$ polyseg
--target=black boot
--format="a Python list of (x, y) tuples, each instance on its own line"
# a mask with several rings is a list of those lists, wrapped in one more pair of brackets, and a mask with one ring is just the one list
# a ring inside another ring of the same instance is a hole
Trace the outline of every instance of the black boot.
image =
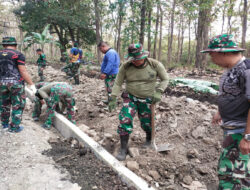
[(152, 134), (151, 131), (147, 131), (146, 134), (146, 141), (143, 145), (143, 148), (147, 148), (151, 146), (151, 138)]
[(126, 157), (128, 150), (128, 146), (127, 148), (129, 138), (129, 134), (125, 135), (120, 135), (120, 140), (121, 146), (120, 151), (116, 158), (120, 161), (124, 161), (126, 158)]

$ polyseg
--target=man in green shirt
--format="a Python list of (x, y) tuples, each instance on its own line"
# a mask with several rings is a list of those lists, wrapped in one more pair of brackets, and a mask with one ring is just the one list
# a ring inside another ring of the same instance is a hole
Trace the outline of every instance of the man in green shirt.
[[(133, 126), (133, 118), (138, 111), (138, 116), (140, 120), (142, 129), (146, 132), (146, 141), (144, 145), (146, 147), (151, 146), (151, 131), (152, 133), (151, 124), (151, 104), (155, 104), (161, 100), (161, 96), (168, 84), (169, 79), (163, 64), (151, 58), (148, 58), (149, 52), (143, 50), (142, 44), (131, 44), (128, 49), (128, 61), (121, 65), (114, 85), (112, 89), (111, 100), (109, 104), (109, 110), (111, 111), (116, 108), (116, 99), (119, 94), (122, 85), (125, 81), (126, 90), (122, 93), (123, 102), (123, 106), (120, 112), (119, 116), (120, 124), (117, 131), (120, 136), (121, 144), (120, 152), (117, 157), (118, 160), (125, 160), (127, 152), (127, 147), (129, 136), (132, 132)], [(162, 81), (157, 85), (157, 77)]]
[(45, 79), (43, 73), (44, 68), (45, 70), (46, 64), (46, 57), (42, 50), (41, 49), (37, 49), (36, 51), (39, 56), (38, 61), (37, 59), (38, 70), (38, 74), (40, 78), (40, 82), (44, 81)]

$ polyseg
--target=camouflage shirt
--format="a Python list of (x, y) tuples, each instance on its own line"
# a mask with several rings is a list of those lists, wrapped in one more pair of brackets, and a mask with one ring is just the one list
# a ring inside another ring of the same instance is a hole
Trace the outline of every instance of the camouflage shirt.
[(46, 58), (45, 54), (41, 54), (38, 59), (37, 62), (38, 66), (45, 67), (46, 67)]

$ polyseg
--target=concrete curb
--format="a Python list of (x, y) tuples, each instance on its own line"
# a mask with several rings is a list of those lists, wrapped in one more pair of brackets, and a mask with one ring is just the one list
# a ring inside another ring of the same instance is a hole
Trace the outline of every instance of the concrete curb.
[[(113, 169), (129, 187), (134, 187), (138, 190), (155, 190), (155, 188), (151, 187), (147, 182), (130, 170), (124, 166), (112, 155), (108, 152), (100, 145), (91, 138), (85, 133), (78, 128), (77, 126), (72, 123), (62, 115), (57, 113), (55, 113), (55, 123), (54, 121), (55, 126), (62, 135), (66, 138), (73, 137), (78, 139), (78, 141), (83, 143), (87, 146), (90, 147), (97, 157), (97, 158), (101, 160)], [(26, 94), (31, 100), (32, 98), (32, 92), (27, 88), (25, 88)]]

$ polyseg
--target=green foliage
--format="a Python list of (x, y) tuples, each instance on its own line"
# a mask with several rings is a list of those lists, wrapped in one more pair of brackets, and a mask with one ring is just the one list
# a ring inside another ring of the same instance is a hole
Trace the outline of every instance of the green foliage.
[(95, 43), (94, 17), (93, 10), (93, 5), (91, 0), (80, 0), (82, 1), (74, 0), (70, 1), (66, 0), (51, 0), (47, 1), (25, 0), (25, 3), (19, 8), (14, 11), (15, 15), (20, 18), (21, 22), (20, 28), (27, 32), (27, 36), (36, 35), (31, 32), (41, 33), (43, 29), (46, 25), (50, 24), (49, 30), (51, 34), (56, 33), (59, 41), (61, 45), (61, 50), (66, 49), (66, 45), (71, 41), (78, 41), (82, 47), (86, 47)]
[(24, 41), (22, 42), (27, 43), (27, 47), (24, 49), (26, 50), (34, 44), (40, 44), (42, 49), (44, 49), (44, 45), (48, 43), (53, 43), (59, 46), (60, 46), (60, 44), (54, 40), (52, 35), (50, 35), (49, 29), (50, 25), (47, 25), (42, 32), (42, 33), (31, 32), (32, 35), (31, 36), (27, 36), (24, 40)]

